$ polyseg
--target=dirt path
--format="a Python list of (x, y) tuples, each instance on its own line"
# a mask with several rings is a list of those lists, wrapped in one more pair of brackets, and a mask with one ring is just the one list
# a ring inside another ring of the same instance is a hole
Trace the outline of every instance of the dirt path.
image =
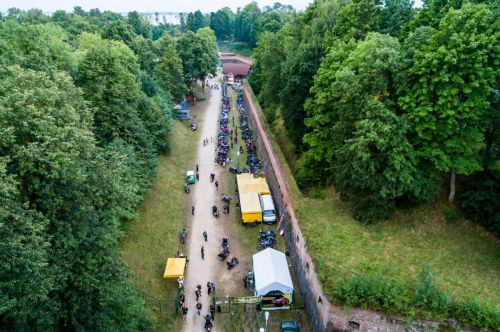
[[(197, 144), (200, 181), (192, 187), (191, 197), (195, 210), (191, 225), (189, 237), (189, 249), (188, 253), (189, 263), (184, 284), (188, 312), (184, 326), (184, 331), (188, 332), (197, 331), (204, 331), (204, 321), (203, 316), (207, 314), (211, 300), (207, 293), (207, 281), (215, 281), (217, 278), (215, 270), (223, 265), (217, 258), (223, 233), (221, 232), (220, 220), (213, 217), (211, 210), (212, 205), (217, 204), (221, 210), (221, 206), (219, 198), (220, 192), (216, 191), (214, 184), (210, 182), (210, 173), (215, 173), (217, 179), (221, 170), (214, 164), (217, 129), (221, 103), (221, 88), (217, 90), (210, 90), (211, 94), (203, 104), (204, 110), (199, 117), (203, 119), (200, 138)], [(195, 291), (198, 284), (202, 286), (202, 295), (199, 301), (203, 306), (200, 317), (196, 312), (196, 300)], [(203, 139), (207, 137), (209, 141), (212, 136), (212, 142), (207, 146), (203, 146)], [(203, 240), (203, 230), (208, 232), (208, 243)], [(217, 82), (220, 86), (221, 80), (219, 76), (210, 82), (210, 84)], [(201, 259), (201, 249), (203, 245), (205, 250), (205, 260)]]

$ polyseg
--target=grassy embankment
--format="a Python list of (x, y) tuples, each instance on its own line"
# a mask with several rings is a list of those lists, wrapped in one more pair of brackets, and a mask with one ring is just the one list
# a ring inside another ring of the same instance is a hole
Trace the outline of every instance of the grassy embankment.
[(331, 301), (335, 302), (335, 286), (340, 279), (348, 280), (357, 275), (383, 275), (409, 286), (416, 284), (422, 267), (427, 266), (430, 270), (438, 287), (455, 299), (462, 301), (475, 298), (481, 303), (496, 307), (500, 306), (500, 263), (498, 242), (482, 229), (466, 221), (450, 223), (445, 220), (443, 211), (448, 207), (443, 203), (424, 205), (411, 209), (398, 211), (393, 219), (369, 225), (361, 224), (352, 218), (349, 204), (341, 201), (331, 187), (322, 191), (320, 198), (310, 197), (298, 189), (289, 166), (280, 146), (284, 146), (288, 154), (292, 145), (287, 139), (280, 119), (273, 123), (274, 130), (278, 129), (276, 137), (266, 124), (267, 130), (286, 174), (296, 213), (307, 242), (309, 252), (316, 264), (316, 271), (325, 292)]
[(186, 169), (194, 164), (196, 152), (195, 144), (198, 135), (188, 129), (184, 123), (175, 120), (170, 140), (171, 152), (167, 155), (159, 155), (159, 164), (157, 168), (157, 175), (144, 201), (139, 208), (139, 216), (137, 220), (127, 225), (126, 236), (122, 239), (120, 246), (122, 257), (132, 273), (132, 281), (137, 290), (143, 295), (146, 302), (146, 307), (152, 322), (154, 331), (170, 331), (179, 330), (179, 320), (175, 320), (172, 313), (172, 304), (168, 302), (175, 297), (176, 281), (166, 281), (162, 277), (165, 266), (166, 258), (174, 256), (178, 248), (178, 235), (180, 230), (186, 222), (186, 196), (182, 189)]

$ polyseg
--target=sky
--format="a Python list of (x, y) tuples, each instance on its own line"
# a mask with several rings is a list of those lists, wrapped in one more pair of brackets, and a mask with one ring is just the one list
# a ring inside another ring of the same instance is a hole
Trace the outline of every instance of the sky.
[[(67, 11), (72, 11), (73, 7), (80, 6), (87, 11), (93, 8), (98, 8), (102, 11), (109, 10), (116, 12), (127, 12), (135, 10), (139, 12), (190, 12), (198, 9), (205, 13), (212, 12), (224, 7), (230, 7), (234, 12), (239, 7), (243, 7), (252, 0), (142, 0), (138, 1), (128, 0), (0, 0), (0, 12), (6, 12), (8, 8), (14, 7), (19, 8), (24, 10), (33, 8), (37, 8), (47, 12), (53, 12), (59, 9)], [(281, 4), (289, 4), (298, 10), (303, 10), (314, 0), (280, 0)], [(257, 0), (259, 7), (274, 4), (278, 0)]]

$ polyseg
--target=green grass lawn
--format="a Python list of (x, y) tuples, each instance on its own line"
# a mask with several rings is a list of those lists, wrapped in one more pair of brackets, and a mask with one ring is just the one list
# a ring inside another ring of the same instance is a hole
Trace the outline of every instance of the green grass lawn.
[(364, 225), (352, 219), (348, 204), (341, 202), (333, 191), (328, 191), (323, 199), (304, 198), (296, 203), (296, 212), (306, 239), (309, 251), (315, 262), (318, 275), (327, 296), (332, 297), (336, 281), (340, 278), (349, 278), (357, 274), (382, 274), (407, 283), (415, 283), (423, 266), (428, 266), (433, 274), (438, 285), (449, 294), (461, 301), (476, 296), (481, 302), (496, 305), (500, 305), (500, 266), (497, 243), (492, 237), (477, 227), (463, 222), (447, 223), (442, 215), (443, 207), (439, 205), (427, 205), (405, 211), (399, 211), (393, 219), (369, 225)]
[(309, 196), (298, 189), (287, 161), (281, 147), (290, 147), (290, 143), (280, 126), (279, 119), (271, 126), (265, 126), (287, 178), (289, 191), (293, 199), (296, 213), (307, 243), (308, 250), (316, 265), (316, 270), (324, 291), (331, 301), (335, 302), (334, 293), (336, 283), (340, 278), (348, 279), (357, 274), (382, 274), (409, 285), (415, 283), (423, 266), (429, 267), (438, 286), (454, 298), (461, 301), (476, 297), (480, 302), (500, 307), (500, 252), (497, 240), (480, 228), (466, 221), (450, 223), (445, 220), (443, 211), (450, 207), (445, 204), (422, 205), (416, 208), (398, 211), (393, 219), (369, 225), (361, 224), (352, 218), (349, 204), (341, 201), (331, 187), (326, 189), (319, 195)]
[(122, 257), (132, 273), (132, 281), (135, 287), (144, 297), (146, 301), (146, 306), (155, 331), (169, 331), (178, 330), (178, 320), (174, 321), (170, 307), (165, 309), (166, 301), (175, 297), (175, 281), (166, 281), (162, 277), (167, 257), (174, 257), (178, 247), (178, 235), (186, 220), (186, 198), (182, 188), (184, 180), (186, 169), (194, 164), (197, 135), (188, 129), (184, 123), (175, 121), (170, 139), (171, 151), (169, 155), (159, 155), (159, 164), (157, 170), (157, 177), (153, 182), (147, 196), (139, 208), (139, 218), (135, 221), (128, 224), (126, 230), (126, 236), (122, 239), (120, 246)]

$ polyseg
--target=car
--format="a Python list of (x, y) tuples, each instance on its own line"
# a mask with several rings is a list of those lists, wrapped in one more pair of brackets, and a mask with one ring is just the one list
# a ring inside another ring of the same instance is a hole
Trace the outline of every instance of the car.
[(186, 183), (189, 184), (195, 184), (196, 180), (195, 173), (193, 170), (188, 170), (186, 174)]
[(297, 322), (293, 321), (282, 321), (280, 325), (280, 331), (283, 332), (300, 332), (299, 326), (298, 326)]

